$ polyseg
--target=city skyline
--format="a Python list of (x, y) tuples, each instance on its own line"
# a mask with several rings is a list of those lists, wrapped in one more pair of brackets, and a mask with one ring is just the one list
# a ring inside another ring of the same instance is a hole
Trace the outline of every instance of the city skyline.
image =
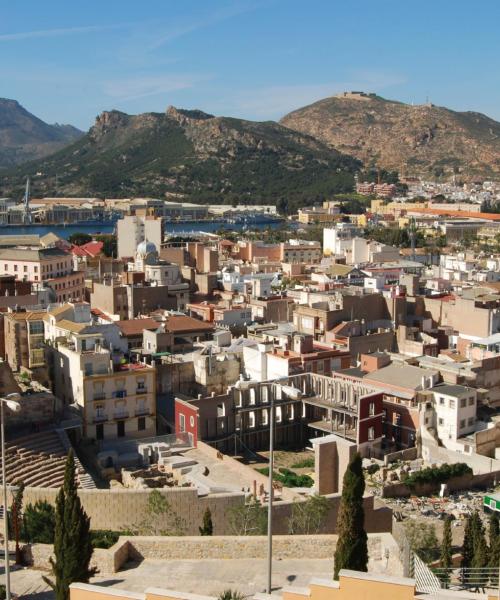
[(305, 6), (296, 1), (264, 0), (241, 2), (218, 2), (207, 5), (200, 2), (171, 3), (151, 2), (146, 8), (131, 2), (120, 3), (120, 8), (89, 2), (83, 11), (57, 1), (43, 7), (31, 2), (5, 10), (0, 36), (2, 86), (0, 96), (18, 100), (26, 109), (46, 121), (69, 123), (85, 130), (93, 124), (95, 116), (104, 110), (116, 109), (131, 113), (162, 111), (170, 104), (186, 108), (198, 108), (216, 114), (259, 120), (277, 119), (294, 109), (347, 89), (359, 89), (408, 103), (421, 104), (428, 101), (448, 108), (481, 112), (498, 120), (498, 79), (492, 76), (500, 44), (494, 29), (500, 6), (487, 0), (471, 14), (465, 2), (420, 3), (418, 7), (399, 4), (391, 0), (376, 5), (365, 1), (354, 7), (320, 1)]

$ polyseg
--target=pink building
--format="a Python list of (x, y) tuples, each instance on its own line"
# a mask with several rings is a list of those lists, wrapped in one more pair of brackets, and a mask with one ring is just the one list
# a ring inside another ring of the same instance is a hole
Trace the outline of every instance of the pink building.
[(59, 248), (42, 248), (18, 247), (0, 250), (0, 275), (13, 275), (17, 280), (35, 283), (43, 283), (54, 290), (57, 302), (61, 302), (72, 299), (77, 300), (83, 298), (84, 286), (83, 274), (73, 272), (73, 262), (72, 255)]

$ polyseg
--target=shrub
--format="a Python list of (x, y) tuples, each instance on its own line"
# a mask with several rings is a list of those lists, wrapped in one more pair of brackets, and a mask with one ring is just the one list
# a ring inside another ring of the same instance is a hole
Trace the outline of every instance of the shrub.
[(55, 524), (55, 511), (52, 505), (45, 501), (38, 501), (34, 504), (28, 504), (25, 509), (24, 514), (24, 532), (26, 540), (30, 543), (38, 543), (53, 544), (54, 540)]
[(444, 464), (438, 467), (429, 467), (408, 475), (403, 481), (408, 487), (413, 488), (418, 485), (430, 483), (435, 484), (445, 483), (452, 478), (462, 476), (468, 474), (472, 474), (472, 470), (466, 463), (456, 463), (452, 464)]
[(380, 466), (378, 464), (374, 463), (372, 464), (370, 464), (366, 469), (366, 470), (369, 475), (373, 475), (374, 474), (380, 470)]
[(244, 595), (238, 591), (230, 589), (227, 589), (218, 595), (218, 600), (244, 600)]
[(105, 549), (109, 548), (115, 544), (119, 540), (120, 532), (109, 530), (94, 530), (90, 532), (90, 537), (91, 543), (93, 548), (101, 548)]
[[(314, 482), (310, 476), (306, 475), (299, 475), (289, 469), (283, 467), (279, 469), (279, 472), (273, 472), (273, 480), (278, 481), (285, 487), (312, 487)], [(257, 471), (266, 476), (270, 475), (268, 466), (257, 470)]]

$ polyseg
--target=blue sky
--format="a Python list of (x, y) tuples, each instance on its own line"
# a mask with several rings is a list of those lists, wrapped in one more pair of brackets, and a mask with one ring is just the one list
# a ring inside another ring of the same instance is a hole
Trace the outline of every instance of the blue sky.
[(459, 110), (477, 110), (500, 120), (500, 1), (494, 0), (467, 1), (463, 0), (261, 0), (88, 0), (84, 2), (26, 0), (0, 3), (0, 97), (14, 98), (45, 121), (70, 123), (87, 130), (99, 112), (115, 108), (127, 112), (162, 111), (169, 105), (258, 120), (277, 119), (293, 109), (347, 89), (360, 89), (407, 102), (421, 103), (427, 100)]

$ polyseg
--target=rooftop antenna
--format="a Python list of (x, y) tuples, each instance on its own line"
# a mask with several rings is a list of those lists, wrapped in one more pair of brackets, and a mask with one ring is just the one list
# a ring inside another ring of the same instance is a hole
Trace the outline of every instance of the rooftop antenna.
[(23, 222), (26, 224), (30, 224), (32, 219), (31, 220), (30, 204), (29, 206), (30, 200), (30, 179), (31, 178), (27, 177), (25, 191), (23, 199), (23, 204), (24, 208), (23, 215)]

